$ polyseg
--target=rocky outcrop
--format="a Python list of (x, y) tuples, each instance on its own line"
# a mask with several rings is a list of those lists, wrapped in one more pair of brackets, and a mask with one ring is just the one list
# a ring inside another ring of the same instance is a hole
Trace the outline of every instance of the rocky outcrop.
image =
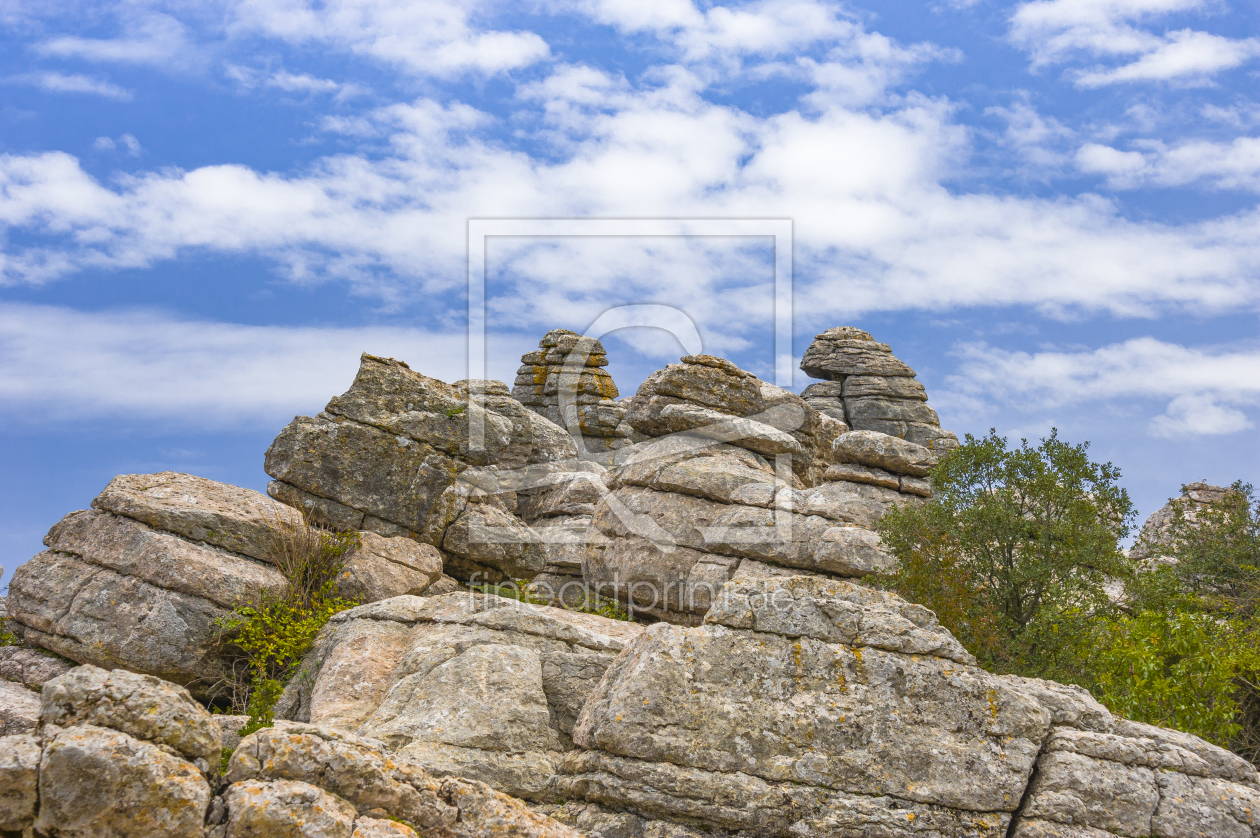
[[(238, 606), (257, 602), (259, 595), (282, 595), (287, 581), (273, 563), (276, 527), (301, 526), (301, 515), (259, 493), (189, 475), (166, 472), (152, 475), (121, 475), (113, 480), (87, 510), (70, 513), (51, 529), (44, 541), (48, 549), (17, 569), (10, 584), (11, 624), (29, 643), (79, 662), (146, 673), (189, 686), (199, 694), (220, 679), (223, 669), (220, 622)], [(361, 547), (349, 554), (338, 592), (365, 601), (422, 591), (442, 573), (441, 557), (433, 547), (410, 540), (363, 533)]]
[(456, 593), (432, 598), (400, 597), (339, 613), (325, 629), (276, 709), (286, 718), (345, 730), (384, 742), (398, 753), (418, 759), (432, 774), (480, 779), (505, 792), (529, 799), (550, 799), (557, 765), (572, 746), (572, 727), (587, 697), (623, 646), (642, 630), (639, 625), (482, 594)]
[(868, 332), (852, 327), (837, 327), (818, 334), (803, 356), (801, 368), (810, 377), (824, 379), (825, 383), (810, 385), (801, 395), (818, 410), (846, 422), (850, 429), (875, 431), (914, 442), (940, 454), (958, 446), (957, 437), (940, 427), (939, 417), (927, 404), (928, 397), (922, 384), (916, 380), (914, 370), (893, 355), (888, 344), (876, 342)]
[(496, 483), (496, 474), (521, 472), (529, 476), (574, 470), (578, 461), (574, 442), (563, 429), (519, 403), (500, 381), (464, 381), (448, 384), (414, 372), (402, 362), (364, 354), (356, 380), (345, 394), (332, 399), (318, 417), (298, 417), (274, 440), (265, 457), (265, 468), (274, 479), (267, 490), (272, 497), (305, 510), (315, 521), (336, 527), (410, 538), (442, 549), (447, 572), (458, 579), (490, 582), (537, 575), (547, 563), (541, 540), (514, 515), (516, 485), (487, 492), (480, 487)]
[(617, 821), (609, 812), (630, 811), (644, 824), (662, 820), (712, 834), (715, 829), (750, 835), (1008, 836), (1176, 835), (1249, 835), (1260, 794), (1255, 769), (1240, 758), (1188, 735), (1115, 719), (1080, 688), (983, 672), (926, 609), (841, 581), (797, 577), (731, 583), (699, 627), (653, 625), (626, 647), (585, 705), (572, 734), (579, 749), (567, 755), (557, 787), (565, 798), (587, 803), (556, 808), (557, 815), (592, 825)]
[(221, 732), (214, 718), (182, 688), (152, 677), (85, 666), (47, 682), (40, 697), (38, 728), (27, 734), (0, 737), (0, 833), (75, 838), (245, 838), (255, 836), (362, 838), (368, 836), (460, 838), (513, 834), (530, 838), (579, 838), (577, 833), (481, 783), (457, 778), (437, 779), (407, 757), (388, 755), (383, 744), (332, 730), (306, 725), (269, 728), (245, 738), (235, 750), (224, 777), (219, 777)]
[(674, 623), (698, 625), (721, 587), (731, 580), (800, 573), (856, 578), (891, 566), (871, 526), (890, 508), (919, 502), (932, 491), (924, 477), (938, 456), (915, 443), (871, 431), (849, 432), (842, 422), (821, 414), (801, 398), (759, 380), (729, 362), (706, 355), (684, 358), (649, 377), (633, 400), (629, 422), (650, 440), (627, 450), (603, 481), (612, 492), (598, 502), (593, 523), (601, 538), (590, 538), (583, 566), (584, 582), (598, 594), (617, 598), (632, 610)]
[(1183, 485), (1181, 496), (1172, 499), (1148, 518), (1139, 532), (1129, 553), (1131, 558), (1141, 561), (1160, 561), (1166, 559), (1166, 552), (1171, 545), (1172, 537), (1171, 529), (1175, 515), (1176, 507), (1180, 506), (1187, 522), (1193, 523), (1201, 509), (1220, 502), (1231, 490), (1201, 481)]
[(539, 349), (522, 356), (512, 393), (523, 405), (568, 431), (586, 453), (599, 455), (628, 445), (633, 432), (624, 420), (628, 405), (617, 400), (618, 391), (612, 378), (603, 368), (608, 364), (606, 351), (600, 341), (563, 329), (556, 329), (547, 333), (539, 343)]

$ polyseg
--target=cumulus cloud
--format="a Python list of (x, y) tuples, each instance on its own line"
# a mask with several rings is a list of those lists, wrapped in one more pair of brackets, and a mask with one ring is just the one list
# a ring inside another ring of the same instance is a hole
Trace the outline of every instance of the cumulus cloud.
[(231, 4), (231, 31), (236, 34), (261, 34), (294, 44), (323, 43), (390, 63), (413, 73), (437, 76), (452, 76), (463, 73), (495, 74), (528, 66), (549, 57), (549, 46), (538, 34), (528, 31), (505, 31), (486, 28), (477, 24), (488, 4), (434, 0), (418, 3), (411, 0), (330, 0), (321, 3), (302, 0), (242, 0)]
[[(947, 103), (910, 96), (882, 112), (833, 104), (819, 114), (788, 112), (763, 118), (704, 99), (687, 73), (655, 86), (635, 86), (613, 77), (566, 68), (531, 93), (541, 105), (536, 131), (553, 156), (530, 156), (485, 138), (495, 118), (467, 106), (423, 100), (379, 109), (340, 126), (388, 142), (391, 152), (371, 158), (351, 155), (324, 158), (308, 170), (284, 175), (233, 165), (147, 172), (105, 184), (85, 173), (75, 158), (61, 152), (0, 157), (0, 222), (29, 233), (35, 244), (10, 247), (0, 271), (8, 282), (40, 282), (86, 267), (144, 267), (192, 248), (262, 255), (298, 281), (338, 276), (384, 298), (457, 287), (463, 282), (464, 220), (471, 217), (787, 217), (795, 219), (800, 316), (824, 320), (876, 311), (980, 305), (1032, 305), (1051, 313), (1089, 310), (1146, 316), (1169, 308), (1214, 311), (1260, 305), (1260, 212), (1177, 226), (1127, 220), (1113, 205), (1093, 197), (1049, 199), (951, 192), (942, 186), (967, 152), (967, 137)], [(594, 260), (587, 280), (611, 285), (618, 273), (615, 260)], [(537, 281), (562, 291), (566, 260), (558, 258)]]
[(47, 91), (59, 93), (85, 93), (128, 102), (134, 97), (131, 91), (110, 82), (75, 73), (69, 74), (50, 71), (44, 71), (20, 74), (9, 78), (8, 82), (31, 85)]
[(248, 425), (276, 427), (300, 413), (317, 412), (332, 394), (343, 391), (353, 379), (361, 351), (423, 362), (425, 373), (451, 381), (464, 378), (466, 341), (465, 335), (388, 327), (336, 328), (255, 326), (184, 319), (157, 311), (129, 310), (89, 313), (57, 307), (8, 303), (0, 308), (0, 411), (12, 422), (123, 416), (153, 420), (177, 420), (183, 425), (201, 428)]
[(1199, 183), (1215, 188), (1260, 192), (1260, 137), (1238, 137), (1228, 143), (1194, 139), (1171, 146), (1159, 141), (1139, 141), (1134, 143), (1134, 150), (1124, 151), (1108, 146), (1090, 143), (1081, 147), (1077, 155), (1077, 166), (1081, 171), (1105, 176), (1111, 188), (1126, 189), (1149, 185), (1171, 187)]
[(1254, 427), (1243, 409), (1260, 404), (1260, 347), (1253, 342), (1222, 346), (1189, 347), (1145, 337), (1088, 350), (1047, 350), (1035, 352), (1013, 352), (983, 344), (964, 344), (955, 351), (961, 361), (940, 400), (959, 410), (979, 411), (996, 406), (1041, 409), (1103, 402), (1120, 403), (1136, 400), (1159, 402), (1176, 393), (1162, 414), (1150, 419), (1147, 431), (1157, 436), (1229, 434)]
[(1090, 88), (1125, 82), (1168, 81), (1184, 84), (1206, 84), (1220, 72), (1241, 66), (1260, 55), (1260, 39), (1235, 39), (1189, 28), (1160, 33), (1149, 28), (1157, 19), (1173, 14), (1207, 11), (1208, 0), (1035, 0), (1020, 4), (1011, 17), (1010, 40), (1032, 53), (1034, 67), (1066, 62), (1080, 58), (1120, 60), (1125, 63), (1074, 70), (1069, 74), (1078, 87)]

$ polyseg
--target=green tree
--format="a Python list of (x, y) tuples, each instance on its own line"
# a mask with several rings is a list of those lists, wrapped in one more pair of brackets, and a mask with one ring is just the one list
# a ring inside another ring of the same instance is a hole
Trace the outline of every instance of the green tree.
[(1085, 675), (1079, 638), (1089, 632), (1092, 621), (1115, 610), (1106, 586), (1131, 577), (1132, 564), (1119, 548), (1119, 540), (1128, 534), (1134, 514), (1128, 494), (1117, 485), (1119, 469), (1089, 460), (1088, 444), (1072, 445), (1058, 439), (1057, 430), (1034, 446), (1025, 440), (1015, 449), (993, 429), (983, 439), (967, 435), (964, 443), (937, 466), (930, 475), (936, 497), (923, 505), (892, 510), (878, 524), (882, 538), (898, 562), (882, 583), (935, 610), (941, 620), (985, 666), (998, 671), (1081, 683)]
[(1172, 500), (1173, 514), (1163, 544), (1164, 559), (1143, 568), (1127, 585), (1126, 615), (1102, 623), (1091, 640), (1093, 689), (1111, 709), (1136, 720), (1178, 728), (1232, 749), (1254, 762), (1260, 755), (1260, 630), (1256, 629), (1260, 599), (1260, 506), (1250, 485), (1238, 481), (1216, 502), (1197, 505), (1183, 497)]

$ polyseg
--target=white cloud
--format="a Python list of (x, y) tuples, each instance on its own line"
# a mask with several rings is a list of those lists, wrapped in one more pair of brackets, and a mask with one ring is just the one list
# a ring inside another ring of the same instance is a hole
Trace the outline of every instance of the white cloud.
[(1216, 73), (1237, 67), (1260, 55), (1260, 39), (1233, 39), (1187, 29), (1169, 33), (1163, 42), (1134, 62), (1110, 69), (1096, 69), (1079, 73), (1074, 77), (1078, 87), (1093, 88), (1122, 82), (1179, 80), (1185, 83), (1207, 84)]
[(129, 102), (133, 97), (132, 92), (115, 84), (81, 74), (70, 74), (48, 71), (21, 74), (7, 79), (13, 83), (28, 84), (50, 92), (67, 93), (85, 93)]
[(1168, 14), (1207, 11), (1209, 0), (1036, 0), (1019, 4), (1011, 18), (1010, 40), (1032, 53), (1034, 67), (1062, 63), (1084, 56), (1099, 59), (1130, 58), (1135, 59), (1119, 66), (1099, 66), (1070, 73), (1077, 86), (1087, 88), (1132, 81), (1173, 81), (1183, 84), (1206, 84), (1217, 73), (1243, 65), (1260, 54), (1260, 39), (1233, 39), (1187, 28), (1160, 34), (1146, 27)]
[(1196, 140), (1170, 146), (1158, 141), (1141, 141), (1134, 143), (1135, 151), (1121, 151), (1108, 146), (1093, 144), (1082, 146), (1077, 155), (1077, 167), (1084, 172), (1105, 175), (1111, 188), (1125, 189), (1148, 185), (1171, 187), (1200, 183), (1219, 189), (1232, 189), (1260, 192), (1260, 137), (1239, 137), (1228, 143)]
[(961, 345), (956, 352), (962, 362), (947, 380), (948, 390), (938, 400), (960, 411), (977, 413), (996, 405), (1026, 409), (1064, 408), (1089, 403), (1124, 404), (1135, 400), (1162, 401), (1175, 394), (1162, 415), (1152, 418), (1147, 430), (1158, 436), (1227, 434), (1253, 427), (1242, 408), (1260, 405), (1260, 348), (1254, 341), (1226, 346), (1188, 347), (1146, 337), (1089, 350), (1012, 352), (981, 344)]
[(449, 0), (330, 0), (321, 3), (304, 0), (242, 0), (233, 4), (231, 30), (237, 34), (260, 33), (295, 44), (326, 43), (380, 60), (422, 75), (451, 76), (467, 72), (493, 74), (525, 67), (549, 57), (547, 42), (533, 32), (483, 29), (475, 21), (486, 4), (453, 2)]
[(172, 16), (162, 13), (149, 13), (124, 20), (125, 35), (111, 39), (96, 39), (73, 36), (54, 37), (36, 46), (36, 50), (45, 56), (127, 64), (151, 64), (172, 67), (187, 67), (199, 62), (200, 51), (190, 40), (185, 25)]
[[(387, 140), (392, 154), (326, 157), (305, 171), (282, 175), (231, 165), (149, 172), (103, 185), (64, 153), (0, 156), (0, 223), (24, 230), (35, 245), (10, 247), (0, 272), (8, 281), (39, 282), (85, 268), (144, 267), (194, 248), (265, 256), (298, 281), (338, 276), (388, 300), (459, 287), (463, 276), (464, 218), (516, 216), (738, 216), (795, 218), (800, 318), (830, 320), (867, 311), (1031, 304), (1050, 313), (1097, 311), (1146, 316), (1166, 309), (1208, 311), (1260, 308), (1260, 212), (1177, 226), (1127, 220), (1110, 204), (1095, 197), (1042, 199), (949, 191), (942, 186), (967, 154), (968, 139), (946, 103), (908, 95), (880, 113), (832, 104), (816, 116), (792, 112), (762, 118), (700, 98), (694, 77), (683, 73), (656, 87), (639, 87), (585, 70), (564, 68), (532, 92), (543, 104), (540, 130), (556, 156), (534, 157), (482, 138), (494, 119), (465, 105), (440, 106), (427, 100), (379, 109), (340, 127)], [(594, 289), (621, 276), (616, 262), (594, 260), (586, 279)], [(539, 273), (537, 287), (577, 295), (563, 275)], [(563, 258), (548, 269), (566, 271)]]
[(331, 396), (344, 391), (353, 379), (361, 351), (409, 360), (426, 374), (449, 381), (464, 378), (466, 339), (462, 334), (385, 327), (339, 328), (255, 326), (183, 319), (156, 311), (126, 310), (91, 313), (56, 307), (0, 303), (0, 410), (9, 422), (41, 422), (49, 420), (118, 417), (170, 420), (198, 428), (250, 425), (278, 428), (295, 415), (316, 413)]
[(142, 149), (138, 140), (131, 133), (126, 133), (119, 137), (118, 141), (106, 136), (98, 137), (93, 144), (94, 148), (101, 151), (112, 151), (116, 149), (119, 143), (125, 146), (129, 155), (134, 157), (139, 155)]

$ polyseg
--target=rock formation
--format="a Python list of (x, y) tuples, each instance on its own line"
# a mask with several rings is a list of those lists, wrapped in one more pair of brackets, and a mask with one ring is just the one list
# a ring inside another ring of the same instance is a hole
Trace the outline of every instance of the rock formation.
[(872, 431), (849, 432), (843, 422), (821, 414), (799, 396), (762, 381), (728, 361), (707, 356), (688, 357), (648, 377), (630, 404), (629, 423), (649, 440), (629, 449), (603, 480), (613, 491), (596, 506), (594, 525), (602, 539), (591, 538), (582, 572), (588, 585), (660, 620), (697, 625), (719, 589), (733, 579), (802, 573), (854, 578), (889, 567), (889, 560), (871, 527), (889, 507), (920, 502), (931, 490), (924, 477), (938, 458), (929, 448)]
[(511, 394), (528, 408), (570, 432), (586, 453), (599, 454), (615, 450), (629, 443), (633, 432), (624, 421), (627, 406), (617, 400), (618, 391), (612, 378), (603, 368), (608, 362), (606, 351), (598, 340), (583, 337), (569, 330), (557, 329), (549, 332), (540, 340), (539, 349), (524, 355)]
[[(798, 397), (714, 356), (689, 356), (649, 376), (628, 404), (613, 402), (600, 347), (568, 332), (549, 332), (515, 398), (500, 381), (439, 382), (392, 360), (365, 355), (355, 383), (316, 417), (296, 417), (266, 452), (271, 497), (183, 474), (118, 476), (85, 511), (71, 512), (48, 533), (47, 550), (17, 570), (5, 608), (24, 645), (0, 647), (0, 834), (33, 838), (531, 836), (546, 838), (1052, 838), (1260, 836), (1260, 781), (1249, 762), (1192, 736), (1116, 718), (1078, 687), (987, 673), (927, 609), (852, 581), (890, 565), (873, 525), (890, 509), (931, 498), (930, 470), (957, 442), (939, 423), (912, 371), (864, 332), (844, 327), (820, 334), (802, 367), (828, 380)], [(273, 533), (304, 518), (360, 536), (338, 588), (365, 603), (331, 618), (282, 695), (275, 725), (240, 738), (243, 717), (213, 717), (195, 700), (222, 670), (215, 622), (236, 607), (287, 584), (274, 563)], [(595, 593), (615, 598), (652, 626), (463, 590), (457, 581), (527, 580), (550, 602), (570, 606)], [(549, 414), (573, 349), (588, 349), (573, 391), (578, 429), (615, 429), (584, 455)], [(1160, 510), (1138, 540), (1157, 545), (1170, 517)], [(1186, 497), (1208, 504), (1223, 490), (1192, 483)], [(221, 777), (222, 749), (234, 749)]]
[(238, 744), (223, 777), (219, 776), (222, 733), (215, 719), (182, 688), (152, 677), (85, 666), (47, 682), (41, 694), (37, 728), (28, 734), (0, 737), (0, 834), (93, 838), (100, 836), (147, 838), (258, 838), (262, 836), (308, 836), (312, 838), (418, 838), (481, 838), (492, 834), (528, 838), (581, 838), (577, 833), (484, 784), (456, 778), (438, 780), (405, 756), (388, 754), (383, 744), (335, 730), (303, 725), (282, 725), (253, 734)]
[(1227, 487), (1219, 487), (1200, 481), (1185, 485), (1180, 496), (1171, 500), (1149, 517), (1139, 532), (1129, 554), (1131, 558), (1141, 561), (1165, 559), (1164, 552), (1170, 545), (1172, 538), (1171, 528), (1175, 514), (1175, 505), (1180, 505), (1187, 520), (1193, 522), (1199, 510), (1222, 500), (1229, 491)]
[[(17, 569), (10, 583), (10, 624), (27, 643), (84, 663), (129, 669), (187, 685), (199, 694), (222, 676), (218, 621), (240, 605), (255, 602), (260, 594), (281, 595), (286, 583), (270, 552), (274, 526), (294, 525), (301, 516), (259, 493), (192, 476), (168, 472), (151, 475), (121, 475), (109, 483), (88, 510), (70, 513), (51, 529), (43, 542), (49, 548)], [(442, 574), (441, 557), (433, 547), (407, 538), (386, 538), (370, 532), (361, 534), (362, 546), (348, 557), (344, 575), (339, 580), (340, 594), (367, 601), (423, 591)]]
[(401, 597), (341, 612), (327, 627), (276, 709), (289, 719), (338, 728), (383, 741), (400, 754), (417, 758), (433, 774), (481, 779), (502, 791), (531, 800), (555, 800), (554, 778), (565, 752), (573, 750), (572, 729), (584, 702), (620, 650), (643, 630), (640, 625), (555, 608), (523, 606), (513, 600), (486, 594), (454, 593), (435, 598)]
[(824, 379), (825, 383), (810, 385), (802, 394), (816, 409), (846, 422), (851, 429), (875, 431), (915, 442), (939, 454), (957, 447), (957, 437), (940, 427), (939, 416), (928, 406), (925, 388), (916, 379), (914, 370), (891, 354), (890, 345), (876, 342), (869, 333), (853, 327), (837, 327), (819, 334), (803, 356), (801, 368), (810, 377)]

